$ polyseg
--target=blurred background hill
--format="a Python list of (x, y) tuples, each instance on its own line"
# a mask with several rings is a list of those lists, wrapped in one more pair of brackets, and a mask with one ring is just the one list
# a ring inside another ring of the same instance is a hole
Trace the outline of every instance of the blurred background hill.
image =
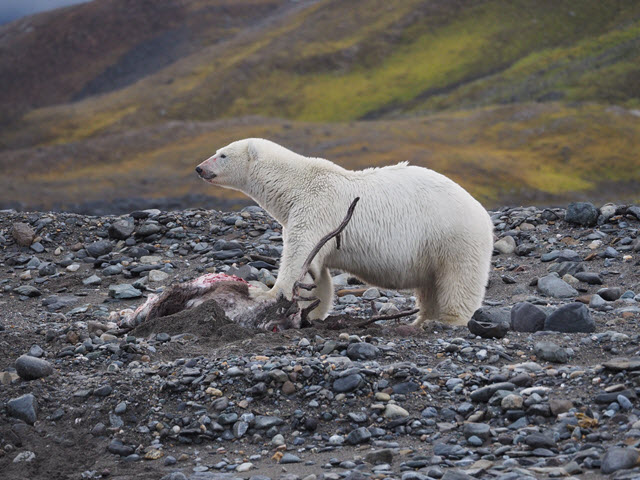
[(0, 207), (70, 209), (85, 212), (116, 212), (157, 205), (163, 208), (201, 206), (228, 208), (248, 203), (241, 194), (207, 186), (192, 173), (196, 164), (230, 141), (251, 136), (268, 138), (306, 155), (326, 157), (351, 169), (390, 164), (405, 160), (437, 170), (462, 184), (488, 207), (506, 204), (552, 204), (575, 200), (640, 202), (640, 2), (621, 0), (275, 0), (96, 0), (14, 20), (0, 28)]

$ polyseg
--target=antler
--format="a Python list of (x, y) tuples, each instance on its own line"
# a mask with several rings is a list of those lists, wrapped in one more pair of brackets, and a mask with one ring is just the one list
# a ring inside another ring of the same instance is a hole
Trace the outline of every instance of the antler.
[(294, 300), (305, 300), (307, 301), (316, 300), (301, 311), (305, 320), (309, 313), (315, 309), (320, 304), (319, 300), (312, 298), (304, 298), (299, 296), (299, 289), (312, 290), (316, 285), (301, 282), (308, 273), (313, 276), (309, 268), (315, 257), (326, 243), (334, 237), (338, 237), (338, 248), (340, 248), (340, 234), (346, 227), (350, 221), (360, 197), (356, 197), (349, 206), (346, 216), (337, 228), (323, 237), (312, 250), (305, 261), (302, 268), (302, 272), (299, 278), (294, 284), (292, 293)]

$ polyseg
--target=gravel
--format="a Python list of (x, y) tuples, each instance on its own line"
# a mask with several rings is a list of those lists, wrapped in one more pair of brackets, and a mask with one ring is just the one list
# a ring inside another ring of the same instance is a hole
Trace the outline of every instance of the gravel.
[[(282, 249), (282, 228), (258, 207), (231, 214), (198, 210), (179, 212), (139, 212), (123, 217), (87, 217), (79, 215), (5, 212), (0, 215), (0, 236), (5, 239), (0, 254), (0, 298), (4, 312), (0, 334), (0, 388), (5, 399), (0, 406), (0, 456), (4, 461), (3, 478), (23, 478), (27, 461), (33, 479), (55, 472), (62, 478), (227, 478), (332, 480), (374, 478), (457, 479), (602, 478), (606, 474), (618, 479), (640, 477), (637, 450), (640, 428), (636, 379), (640, 366), (640, 281), (636, 245), (640, 230), (638, 218), (621, 206), (599, 209), (597, 222), (589, 227), (564, 221), (565, 209), (505, 208), (492, 214), (497, 236), (514, 250), (495, 248), (485, 304), (473, 317), (481, 328), (432, 324), (420, 332), (403, 318), (358, 328), (353, 325), (377, 313), (398, 311), (416, 306), (411, 292), (396, 292), (361, 284), (349, 275), (333, 271), (337, 300), (330, 321), (299, 330), (268, 332), (215, 323), (210, 310), (198, 308), (122, 331), (113, 322), (112, 313), (136, 307), (168, 286), (210, 272), (228, 271), (253, 281), (275, 281)], [(39, 253), (17, 243), (10, 233), (17, 222), (38, 228)]]

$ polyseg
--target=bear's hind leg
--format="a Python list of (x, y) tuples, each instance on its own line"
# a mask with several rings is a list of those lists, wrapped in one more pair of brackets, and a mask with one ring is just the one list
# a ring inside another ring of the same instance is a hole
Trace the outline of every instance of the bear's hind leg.
[[(317, 286), (309, 292), (302, 291), (302, 295), (316, 298), (320, 300), (320, 304), (309, 314), (309, 320), (321, 320), (325, 318), (333, 305), (333, 297), (334, 291), (329, 269), (325, 267), (319, 268), (313, 266), (312, 269), (315, 279), (311, 281)], [(309, 304), (309, 302), (300, 302), (303, 308)], [(306, 281), (309, 276), (307, 276)]]
[(474, 268), (452, 268), (441, 273), (437, 280), (438, 302), (440, 307), (439, 320), (450, 325), (466, 325), (471, 318), (474, 312), (481, 306), (485, 288), (484, 284), (486, 280), (481, 275), (475, 274)]
[(417, 305), (420, 310), (418, 317), (414, 322), (413, 325), (421, 327), (422, 325), (439, 319), (439, 306), (437, 293), (434, 282), (428, 282), (428, 283), (415, 292), (417, 299)]

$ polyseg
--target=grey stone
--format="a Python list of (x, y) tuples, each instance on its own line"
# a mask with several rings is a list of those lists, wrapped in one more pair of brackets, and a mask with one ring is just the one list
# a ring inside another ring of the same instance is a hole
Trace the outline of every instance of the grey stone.
[(109, 294), (112, 298), (119, 299), (130, 299), (139, 298), (142, 296), (142, 292), (129, 284), (120, 284), (116, 285), (109, 285)]
[(583, 260), (578, 253), (572, 250), (568, 249), (563, 249), (560, 253), (556, 259), (556, 261), (560, 263), (563, 262), (580, 262)]
[(44, 262), (39, 265), (38, 269), (38, 273), (40, 277), (50, 276), (55, 274), (57, 270), (55, 265), (52, 263), (48, 262)]
[(634, 206), (636, 205), (628, 207), (627, 212), (627, 213), (632, 215), (636, 217), (636, 219), (640, 220), (640, 206)]
[(494, 245), (494, 249), (503, 254), (509, 255), (515, 252), (516, 247), (516, 243), (514, 238), (510, 235), (506, 235), (506, 236), (498, 240)]
[(566, 350), (558, 345), (552, 342), (546, 341), (538, 342), (534, 345), (534, 351), (537, 357), (544, 360), (551, 362), (558, 363), (566, 363), (569, 357)]
[(592, 285), (599, 285), (603, 283), (602, 277), (599, 274), (591, 272), (576, 272), (573, 276), (580, 281)]
[(618, 371), (629, 370), (631, 371), (640, 370), (640, 357), (634, 357), (630, 358), (622, 357), (620, 358), (613, 358), (604, 362), (603, 361), (603, 366), (609, 370)]
[(550, 297), (559, 298), (563, 298), (574, 297), (578, 295), (578, 291), (565, 282), (556, 274), (552, 273), (539, 279), (537, 286), (538, 290), (543, 294)]
[(233, 430), (234, 435), (236, 438), (240, 438), (244, 436), (248, 430), (249, 429), (249, 425), (247, 422), (243, 421), (237, 421), (233, 426), (232, 430)]
[(279, 462), (281, 464), (287, 464), (300, 463), (302, 460), (297, 456), (287, 452), (282, 456)]
[[(188, 478), (184, 473), (180, 472), (172, 472), (168, 474), (163, 476), (160, 480), (188, 480)], [(176, 462), (166, 464), (168, 459), (170, 458), (168, 456), (166, 460), (165, 458), (165, 465), (172, 465)], [(174, 458), (175, 461), (175, 457), (170, 457)]]
[(353, 360), (371, 360), (377, 358), (379, 355), (379, 349), (375, 346), (369, 343), (361, 342), (355, 342), (357, 343), (352, 343), (348, 346), (346, 356)]
[(511, 310), (511, 323), (510, 325), (512, 330), (522, 332), (535, 332), (544, 329), (544, 326), (547, 315), (542, 309), (528, 302), (521, 302), (514, 305)]
[(111, 224), (108, 230), (108, 235), (112, 238), (120, 240), (125, 240), (133, 234), (135, 226), (132, 218), (128, 218), (118, 220)]
[(33, 394), (26, 394), (19, 397), (12, 399), (7, 402), (7, 414), (12, 417), (22, 420), (27, 423), (33, 425), (37, 419), (37, 403)]
[(592, 226), (596, 225), (599, 213), (598, 209), (591, 203), (587, 202), (577, 202), (569, 204), (565, 216), (565, 221), (582, 226)]
[(604, 392), (597, 394), (594, 398), (594, 402), (600, 404), (609, 404), (613, 402), (617, 402), (618, 397), (621, 395), (627, 397), (627, 399), (636, 399), (637, 397), (634, 390), (628, 389), (624, 390), (615, 392)]
[(258, 415), (260, 416), (256, 416), (254, 426), (257, 429), (266, 429), (283, 424), (284, 420), (281, 418), (273, 416), (264, 416)]
[(620, 406), (625, 410), (629, 410), (633, 408), (633, 404), (626, 396), (619, 394), (617, 397), (617, 401)]
[(102, 279), (98, 276), (94, 274), (87, 278), (82, 281), (83, 285), (88, 286), (92, 286), (99, 285), (102, 283)]
[(597, 291), (596, 293), (606, 301), (613, 301), (617, 300), (621, 297), (622, 293), (622, 289), (618, 287), (613, 287), (611, 288), (604, 288)]
[(639, 454), (637, 450), (632, 448), (614, 447), (610, 447), (603, 457), (601, 463), (601, 472), (607, 474), (615, 472), (619, 470), (628, 469), (632, 468), (638, 464)]
[(39, 242), (34, 242), (34, 243), (30, 245), (30, 249), (37, 253), (43, 253), (45, 250), (44, 246)]
[(574, 302), (562, 306), (557, 309), (548, 316), (545, 321), (545, 330), (569, 333), (583, 332), (588, 333), (594, 332), (596, 328), (595, 323), (590, 314), (587, 306), (578, 302)]
[(162, 229), (160, 225), (155, 222), (151, 221), (150, 222), (146, 222), (137, 228), (136, 235), (140, 237), (145, 237), (153, 235), (159, 233)]
[(545, 435), (537, 433), (532, 433), (527, 436), (524, 441), (529, 447), (534, 448), (547, 448), (551, 449), (556, 447), (556, 442), (551, 438)]
[(367, 453), (364, 458), (365, 462), (375, 465), (384, 464), (391, 464), (393, 460), (393, 451), (390, 449), (382, 449)]
[(42, 295), (41, 291), (34, 287), (30, 285), (24, 285), (14, 289), (14, 292), (20, 295), (28, 297), (37, 297), (41, 295)]
[(28, 355), (23, 355), (17, 359), (15, 367), (17, 372), (20, 377), (26, 380), (33, 380), (45, 377), (53, 373), (53, 369), (51, 365), (48, 361)]
[(89, 256), (96, 258), (107, 254), (111, 252), (113, 248), (113, 246), (111, 242), (107, 240), (100, 240), (85, 246), (85, 250), (86, 250)]
[(368, 442), (372, 436), (371, 432), (365, 427), (359, 427), (348, 434), (346, 438), (346, 442), (352, 445), (356, 445), (362, 443)]
[(53, 295), (48, 297), (42, 301), (42, 305), (46, 307), (47, 310), (52, 312), (75, 305), (78, 301), (78, 297), (72, 296), (61, 296)]
[(602, 309), (602, 308), (607, 306), (607, 302), (599, 295), (595, 294), (591, 296), (589, 303), (589, 307), (593, 309)]
[(113, 390), (111, 386), (109, 385), (102, 385), (94, 390), (94, 395), (102, 397), (105, 397), (111, 394)]
[(447, 470), (444, 474), (441, 480), (475, 480), (475, 477), (473, 477), (459, 470)]
[(29, 356), (39, 358), (43, 356), (44, 355), (44, 351), (39, 345), (35, 344), (33, 345), (32, 345), (28, 353)]
[(134, 453), (135, 449), (133, 446), (128, 445), (124, 445), (121, 441), (117, 439), (113, 439), (107, 447), (107, 451), (114, 454), (118, 455), (122, 457), (125, 457)]
[(503, 338), (508, 333), (509, 327), (507, 323), (496, 323), (479, 321), (473, 318), (467, 323), (468, 330), (473, 334), (485, 338)]
[(566, 262), (555, 263), (550, 266), (548, 270), (550, 273), (555, 272), (557, 273), (559, 277), (563, 277), (567, 274), (574, 276), (579, 273), (585, 271), (584, 265), (580, 262), (564, 261)]
[(372, 287), (368, 289), (363, 293), (362, 298), (366, 300), (372, 300), (376, 299), (380, 297), (380, 293), (378, 289), (374, 287)]
[(333, 390), (339, 393), (346, 393), (354, 391), (362, 384), (363, 380), (362, 375), (355, 373), (336, 379), (333, 384)]
[(479, 402), (487, 402), (493, 395), (493, 394), (499, 390), (504, 390), (511, 391), (515, 389), (516, 385), (512, 383), (508, 382), (500, 382), (482, 387), (470, 393), (470, 397), (472, 401)]
[(454, 444), (436, 443), (433, 448), (433, 453), (440, 456), (447, 457), (459, 458), (463, 457), (467, 454), (467, 450), (461, 446)]
[(466, 438), (468, 438), (472, 436), (476, 436), (485, 440), (491, 437), (490, 429), (490, 425), (484, 423), (480, 423), (468, 422), (463, 425), (463, 432)]
[(12, 225), (11, 234), (13, 238), (18, 245), (27, 247), (31, 245), (35, 237), (35, 231), (28, 224), (19, 222)]
[(112, 276), (120, 274), (123, 270), (123, 267), (119, 265), (110, 265), (102, 269), (102, 273), (106, 276)]

